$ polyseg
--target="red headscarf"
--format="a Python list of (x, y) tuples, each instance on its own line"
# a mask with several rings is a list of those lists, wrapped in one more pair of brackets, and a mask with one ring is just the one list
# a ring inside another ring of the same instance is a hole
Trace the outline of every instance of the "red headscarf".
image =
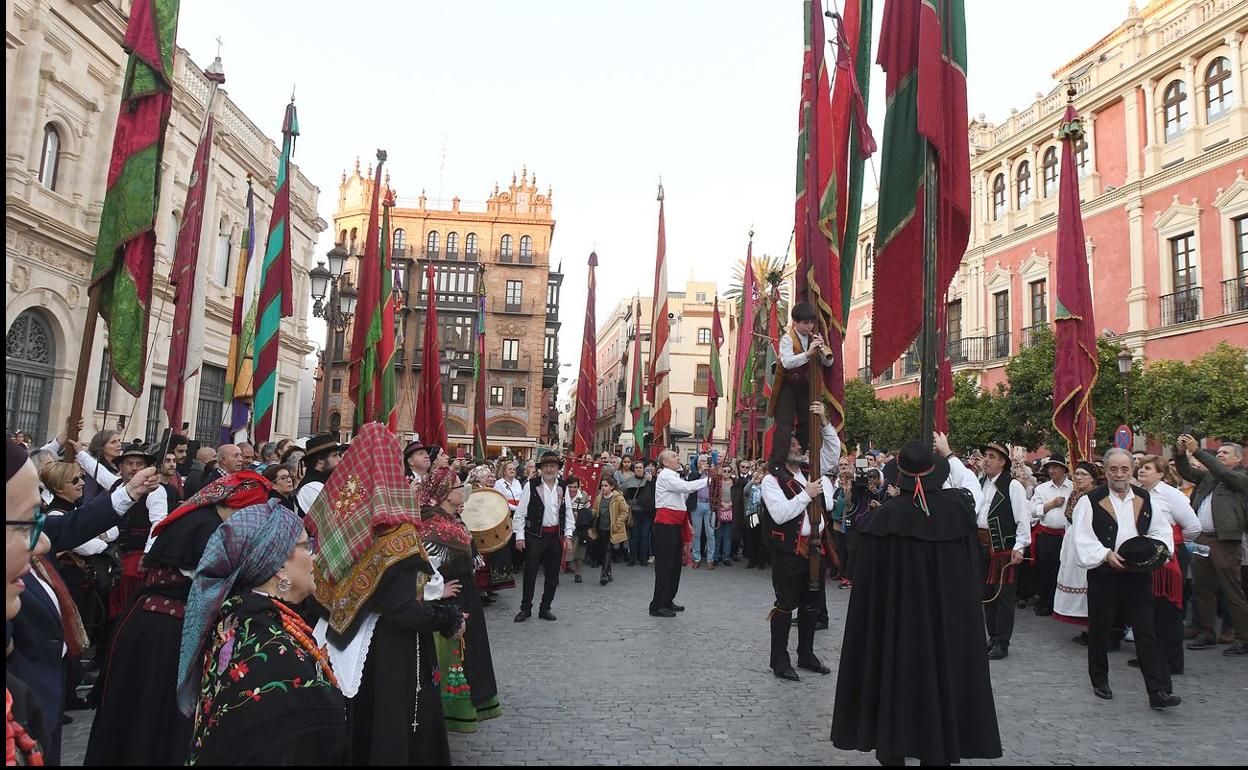
[(174, 521), (200, 508), (208, 506), (225, 505), (234, 510), (265, 502), (272, 487), (271, 483), (260, 474), (250, 470), (244, 470), (213, 481), (200, 490), (153, 527), (152, 535), (157, 536)]

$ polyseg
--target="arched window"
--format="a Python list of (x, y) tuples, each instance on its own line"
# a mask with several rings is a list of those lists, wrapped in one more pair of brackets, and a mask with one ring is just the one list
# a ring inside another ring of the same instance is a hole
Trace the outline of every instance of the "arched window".
[(1231, 73), (1228, 59), (1224, 57), (1217, 57), (1208, 67), (1205, 72), (1206, 116), (1206, 121), (1210, 122), (1223, 116), (1233, 103)]
[(6, 429), (10, 431), (23, 431), (33, 436), (36, 446), (42, 445), (46, 437), (56, 362), (55, 339), (44, 317), (39, 311), (26, 310), (16, 317), (6, 334)]
[(1091, 170), (1088, 153), (1089, 145), (1085, 135), (1079, 139), (1075, 144), (1074, 153), (1074, 159), (1077, 170), (1077, 178), (1083, 178), (1088, 171)]
[(341, 230), (341, 231), (336, 245), (340, 245), (345, 248), (347, 241), (347, 231), (345, 229)]
[(1059, 171), (1057, 149), (1056, 147), (1048, 147), (1044, 153), (1042, 163), (1042, 171), (1043, 175), (1042, 190), (1043, 197), (1048, 198), (1056, 193)]
[(437, 257), (439, 249), (439, 233), (436, 231), (430, 231), (427, 236), (427, 257)]
[(478, 236), (474, 233), (469, 233), (466, 237), (466, 254), (469, 259), (475, 258), (478, 252)]
[(223, 217), (219, 224), (217, 255), (214, 277), (215, 281), (219, 286), (228, 287), (230, 275), (230, 264), (232, 253), (232, 241), (228, 221)]
[(1031, 176), (1030, 165), (1028, 161), (1024, 161), (1019, 165), (1016, 177), (1016, 195), (1017, 207), (1021, 209), (1032, 201), (1031, 183)]
[(399, 228), (394, 230), (393, 235), (393, 248), (394, 256), (403, 256), (405, 252), (405, 240), (406, 234), (404, 229)]
[(500, 259), (506, 261), (510, 261), (512, 257), (512, 236), (508, 234), (509, 235), (503, 235), (500, 241)]
[(1187, 98), (1186, 83), (1182, 80), (1174, 80), (1165, 88), (1163, 102), (1165, 129), (1165, 137), (1167, 141), (1177, 136), (1187, 129), (1189, 113), (1187, 106)]
[(993, 185), (992, 219), (995, 221), (1000, 219), (1005, 210), (1006, 204), (1006, 186), (1004, 174), (998, 174), (995, 179)]
[(350, 231), (348, 245), (348, 253), (352, 255), (356, 254), (356, 250), (358, 234), (357, 228), (352, 228)]
[(458, 255), (459, 237), (458, 233), (451, 232), (453, 233), (448, 233), (446, 241), (446, 251), (448, 259), (456, 259)]
[(868, 241), (865, 245), (863, 260), (863, 278), (867, 281), (871, 281), (873, 277), (874, 251), (873, 242)]
[(527, 260), (532, 260), (533, 255), (532, 248), (532, 239), (529, 235), (521, 236), (520, 243), (519, 256), (522, 261)]
[(52, 123), (45, 124), (40, 166), (38, 179), (41, 184), (50, 190), (56, 190), (57, 174), (59, 163), (60, 138), (58, 130)]

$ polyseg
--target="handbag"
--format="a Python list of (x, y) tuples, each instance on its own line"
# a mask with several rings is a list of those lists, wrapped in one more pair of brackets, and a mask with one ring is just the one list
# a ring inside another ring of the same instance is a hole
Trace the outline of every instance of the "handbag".
[(721, 510), (717, 513), (718, 522), (722, 524), (727, 523), (731, 523), (733, 520), (733, 513), (730, 507), (729, 509)]

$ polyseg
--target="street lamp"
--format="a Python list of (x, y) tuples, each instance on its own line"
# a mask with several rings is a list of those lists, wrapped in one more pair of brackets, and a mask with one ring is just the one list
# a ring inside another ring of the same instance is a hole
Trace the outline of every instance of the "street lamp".
[(345, 332), (354, 313), (358, 292), (350, 285), (339, 287), (348, 254), (341, 244), (336, 244), (327, 254), (329, 269), (321, 261), (309, 273), (311, 294), (314, 300), (313, 315), (326, 321), (326, 341), (321, 353), (322, 383), (322, 402), (317, 425), (317, 433), (327, 432), (329, 428), (331, 354), (335, 332)]
[(1117, 364), (1122, 380), (1124, 395), (1124, 423), (1130, 427), (1130, 408), (1128, 376), (1132, 370), (1133, 366), (1133, 358), (1132, 354), (1129, 350), (1124, 348), (1117, 356)]

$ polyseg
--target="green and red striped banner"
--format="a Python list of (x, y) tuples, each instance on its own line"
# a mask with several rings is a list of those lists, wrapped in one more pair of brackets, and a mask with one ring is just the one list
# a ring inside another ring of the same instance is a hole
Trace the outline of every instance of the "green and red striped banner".
[(383, 203), (380, 243), (381, 312), (380, 323), (380, 337), (377, 348), (377, 374), (375, 382), (374, 399), (376, 419), (386, 425), (392, 431), (398, 431), (397, 392), (395, 374), (396, 341), (395, 332), (396, 308), (391, 254), (392, 250), (390, 211), (395, 205), (394, 190), (387, 189)]
[(125, 390), (136, 397), (142, 393), (146, 370), (146, 342), (151, 311), (152, 279), (155, 267), (155, 225), (159, 200), (159, 186), (165, 133), (171, 110), (175, 42), (180, 2), (176, 0), (134, 0), (123, 43), (128, 56), (91, 277), (91, 291), (98, 293), (99, 312), (108, 327), (112, 375)]
[(293, 98), (286, 108), (282, 127), (283, 143), (276, 179), (277, 192), (274, 201), (265, 255), (261, 268), (261, 279), (254, 352), (255, 366), (254, 376), (253, 439), (255, 443), (268, 442), (272, 436), (277, 387), (277, 369), (281, 318), (293, 315), (289, 167), (299, 129)]
[(641, 341), (642, 333), (641, 302), (639, 296), (636, 300), (633, 328), (632, 370), (630, 394), (630, 410), (634, 443), (634, 457), (640, 460), (643, 456), (646, 423), (644, 389), (644, 380)]
[(357, 281), (358, 297), (354, 319), (349, 370), (349, 395), (355, 406), (355, 426), (361, 426), (368, 422), (378, 420), (379, 405), (376, 400), (378, 355), (383, 321), (383, 299), (381, 292), (383, 274), (382, 265), (379, 222), (379, 213), (384, 164), (387, 158), (385, 150), (378, 150), (368, 219), (364, 239), (364, 253), (359, 259)]

